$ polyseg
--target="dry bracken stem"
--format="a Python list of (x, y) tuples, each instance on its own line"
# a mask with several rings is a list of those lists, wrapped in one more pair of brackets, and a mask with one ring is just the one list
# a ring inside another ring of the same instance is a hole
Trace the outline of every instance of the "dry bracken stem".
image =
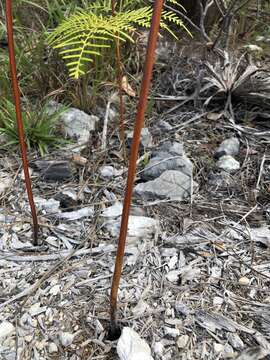
[[(116, 38), (115, 41), (116, 50), (115, 57), (116, 55), (117, 75), (118, 86), (119, 98), (119, 132), (121, 144), (123, 151), (124, 160), (126, 158), (125, 147), (125, 135), (124, 120), (124, 116), (125, 110), (123, 98), (122, 81), (123, 75), (121, 59), (120, 42), (119, 38)], [(112, 17), (113, 16), (115, 16), (115, 0), (111, 0)]]
[(111, 329), (113, 330), (117, 328), (116, 324), (117, 296), (122, 269), (125, 247), (128, 225), (128, 221), (132, 196), (134, 180), (136, 171), (136, 163), (140, 141), (141, 130), (143, 126), (148, 94), (151, 80), (153, 67), (155, 59), (155, 52), (160, 23), (161, 15), (163, 7), (163, 0), (156, 0), (154, 4), (154, 8), (149, 36), (143, 76), (135, 123), (133, 139), (131, 149), (126, 190), (125, 194), (119, 239), (114, 272), (111, 290), (110, 303), (110, 309)]
[(24, 132), (22, 118), (20, 102), (20, 94), (17, 77), (16, 63), (14, 47), (13, 28), (12, 8), (11, 4), (11, 0), (6, 0), (6, 16), (7, 30), (8, 40), (9, 58), (11, 74), (13, 92), (16, 114), (18, 133), (21, 150), (21, 154), (25, 178), (25, 182), (30, 206), (32, 215), (33, 225), (33, 245), (37, 245), (38, 241), (38, 222), (36, 210), (34, 202), (31, 184), (31, 180), (29, 174), (28, 159), (27, 161), (26, 147), (24, 139)]

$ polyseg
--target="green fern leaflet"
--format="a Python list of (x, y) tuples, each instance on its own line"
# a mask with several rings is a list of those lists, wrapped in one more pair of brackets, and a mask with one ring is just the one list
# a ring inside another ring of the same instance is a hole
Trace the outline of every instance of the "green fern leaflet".
[[(111, 46), (116, 38), (123, 42), (128, 41), (133, 42), (132, 33), (139, 27), (149, 28), (152, 16), (152, 7), (148, 6), (133, 10), (128, 9), (124, 9), (113, 16), (110, 15), (109, 1), (103, 1), (103, 7), (100, 0), (88, 10), (79, 10), (58, 26), (48, 37), (48, 43), (56, 49), (60, 49), (60, 54), (66, 62), (71, 77), (77, 79), (86, 73), (89, 63), (93, 62), (95, 57), (101, 55), (103, 49)], [(163, 11), (163, 19), (160, 26), (177, 38), (175, 34), (170, 29), (166, 22), (172, 23), (184, 28), (188, 32), (181, 20), (176, 14), (171, 11)], [(170, 0), (175, 2), (177, 0)]]

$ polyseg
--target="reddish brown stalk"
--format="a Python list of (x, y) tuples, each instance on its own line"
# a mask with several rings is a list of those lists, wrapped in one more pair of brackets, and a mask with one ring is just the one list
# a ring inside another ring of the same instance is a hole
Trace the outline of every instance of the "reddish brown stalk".
[(143, 76), (135, 123), (133, 139), (131, 148), (131, 152), (129, 164), (127, 183), (124, 202), (118, 246), (111, 290), (110, 303), (111, 334), (115, 333), (117, 329), (116, 317), (117, 305), (117, 295), (121, 276), (126, 239), (128, 227), (128, 221), (129, 215), (136, 169), (136, 162), (139, 148), (141, 131), (144, 123), (144, 118), (152, 74), (153, 67), (155, 59), (155, 52), (158, 34), (160, 25), (160, 21), (164, 0), (156, 0), (154, 4), (154, 8), (149, 36)]
[(35, 247), (38, 243), (38, 222), (35, 205), (34, 203), (30, 177), (29, 174), (28, 159), (27, 161), (26, 147), (24, 139), (24, 132), (22, 118), (20, 100), (20, 94), (17, 77), (16, 63), (14, 46), (13, 27), (12, 8), (11, 4), (11, 0), (6, 0), (6, 14), (7, 30), (8, 40), (9, 58), (11, 74), (13, 93), (15, 105), (17, 124), (19, 140), (21, 149), (21, 153), (22, 159), (25, 178), (25, 182), (30, 206), (32, 215), (33, 225), (33, 244)]
[[(125, 137), (124, 116), (125, 110), (124, 105), (123, 94), (122, 85), (122, 81), (123, 75), (120, 51), (120, 42), (118, 38), (116, 38), (115, 41), (116, 50), (115, 54), (116, 58), (117, 72), (118, 90), (119, 96), (119, 131), (121, 144), (123, 148), (123, 152), (124, 158), (126, 157), (125, 152)], [(115, 16), (115, 6), (116, 8), (115, 0), (111, 0), (112, 17), (113, 16)]]

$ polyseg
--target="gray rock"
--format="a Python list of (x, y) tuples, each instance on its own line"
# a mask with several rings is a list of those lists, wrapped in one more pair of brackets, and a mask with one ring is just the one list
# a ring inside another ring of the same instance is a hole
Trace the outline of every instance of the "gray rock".
[(54, 342), (50, 342), (48, 346), (48, 351), (50, 354), (58, 352), (58, 348), (56, 344)]
[(60, 202), (52, 198), (48, 199), (44, 199), (40, 197), (35, 197), (34, 199), (37, 209), (41, 211), (46, 214), (54, 213), (58, 213), (60, 211), (59, 206), (60, 206)]
[(219, 159), (217, 163), (217, 167), (228, 172), (232, 172), (236, 171), (240, 169), (240, 163), (231, 156), (229, 155), (224, 155)]
[(151, 350), (149, 346), (144, 339), (140, 338), (139, 334), (132, 329), (124, 326), (121, 336), (118, 341), (117, 346), (117, 353), (120, 360), (140, 360), (138, 359), (147, 360), (153, 360), (153, 357), (151, 355)]
[[(159, 229), (159, 224), (158, 220), (143, 216), (134, 216), (129, 216), (128, 230), (127, 239), (127, 243), (137, 245), (140, 241), (144, 241), (151, 240)], [(106, 228), (110, 233), (112, 237), (118, 237), (120, 229), (121, 217), (117, 219), (110, 219), (104, 224)]]
[(40, 172), (41, 178), (46, 181), (63, 181), (67, 180), (71, 178), (73, 174), (72, 168), (69, 161), (56, 161), (52, 160), (48, 161), (42, 160), (37, 160), (39, 161), (34, 161), (30, 163), (30, 167), (31, 167), (35, 170)]
[(77, 141), (78, 144), (81, 145), (88, 142), (91, 134), (91, 131), (95, 130), (96, 124), (99, 120), (98, 116), (89, 115), (82, 111), (75, 108), (70, 108), (61, 115), (60, 120), (63, 123), (65, 135)]
[(118, 170), (112, 166), (108, 165), (104, 165), (106, 166), (102, 166), (99, 171), (102, 178), (106, 179), (110, 179), (114, 177), (119, 176), (123, 174), (123, 169)]
[(157, 199), (169, 199), (182, 200), (186, 198), (191, 195), (192, 188), (191, 187), (191, 175), (186, 174), (182, 172), (174, 170), (165, 170), (157, 179), (136, 185), (134, 189), (136, 195), (141, 196), (144, 200)]
[(152, 158), (144, 169), (141, 176), (142, 180), (151, 180), (156, 178), (160, 176), (164, 171), (169, 170), (177, 170), (191, 177), (192, 176), (193, 166), (191, 162), (186, 155), (172, 155), (168, 153), (160, 152), (159, 155)]
[(11, 323), (8, 321), (4, 321), (0, 323), (0, 339), (2, 339), (9, 336), (13, 333), (15, 332), (15, 328), (12, 323)]
[(172, 130), (173, 127), (167, 122), (163, 120), (160, 120), (158, 124), (159, 129), (162, 131), (168, 131)]
[(59, 339), (62, 346), (66, 347), (72, 344), (74, 340), (75, 335), (71, 333), (67, 332), (60, 332), (59, 335)]
[(156, 178), (160, 176), (164, 171), (169, 170), (177, 170), (191, 177), (193, 171), (193, 167), (192, 163), (185, 154), (184, 151), (183, 144), (178, 142), (168, 142), (170, 141), (164, 143), (154, 152), (152, 157), (147, 165), (144, 169), (141, 176), (143, 180), (151, 180)]
[(116, 203), (111, 206), (104, 209), (101, 215), (102, 217), (109, 218), (115, 218), (119, 217), (122, 213), (123, 207), (122, 203), (121, 203), (117, 201)]
[(190, 311), (187, 305), (177, 300), (175, 304), (175, 309), (177, 313), (182, 315), (184, 316), (188, 316), (190, 312)]
[(186, 347), (189, 341), (189, 336), (187, 335), (181, 335), (177, 340), (177, 345), (179, 349), (182, 349)]
[(234, 182), (234, 180), (232, 176), (227, 172), (225, 171), (221, 171), (220, 173), (216, 173), (212, 172), (209, 174), (208, 182), (210, 186), (217, 188), (225, 188), (233, 186)]
[[(152, 136), (148, 129), (149, 128), (142, 128), (141, 135), (141, 143), (140, 145), (144, 148), (149, 148), (153, 146), (153, 141)], [(133, 131), (129, 131), (128, 133), (127, 131), (127, 145), (130, 147), (132, 143), (133, 135)]]
[(155, 153), (155, 155), (158, 155), (159, 152), (166, 152), (170, 154), (171, 155), (177, 155), (181, 156), (184, 154), (184, 150), (183, 143), (178, 142), (174, 141), (175, 142), (167, 141), (163, 143)]
[(220, 145), (213, 156), (217, 159), (225, 155), (228, 155), (235, 156), (239, 154), (240, 147), (240, 143), (238, 139), (235, 137), (231, 137), (231, 138), (224, 140)]

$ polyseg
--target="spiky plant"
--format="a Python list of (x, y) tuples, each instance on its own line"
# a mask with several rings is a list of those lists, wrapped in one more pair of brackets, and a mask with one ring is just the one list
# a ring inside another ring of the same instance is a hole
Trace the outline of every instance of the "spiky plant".
[[(140, 8), (134, 9), (138, 1), (130, 1), (122, 2), (122, 6), (112, 17), (111, 10), (111, 0), (100, 0), (92, 4), (90, 8), (86, 10), (79, 9), (66, 20), (61, 23), (48, 37), (49, 44), (55, 48), (60, 50), (60, 54), (65, 61), (68, 68), (70, 76), (77, 79), (88, 71), (89, 64), (94, 62), (95, 58), (101, 55), (103, 50), (112, 46), (115, 38), (123, 42), (129, 41), (133, 42), (132, 34), (140, 27), (145, 28), (149, 28), (152, 15), (152, 6), (145, 6)], [(166, 30), (175, 37), (174, 32), (169, 28), (168, 23), (172, 23), (187, 30), (182, 21), (173, 11), (163, 11), (162, 17), (161, 28)], [(177, 0), (169, 0), (176, 4)]]
[(238, 59), (232, 58), (224, 51), (224, 59), (216, 63), (214, 66), (207, 62), (205, 64), (207, 73), (204, 79), (205, 84), (202, 88), (201, 93), (205, 91), (212, 93), (206, 100), (205, 105), (206, 105), (217, 97), (225, 98), (233, 97), (258, 105), (268, 108), (270, 108), (270, 74), (268, 70), (246, 63), (244, 56), (242, 56)]
[[(57, 147), (67, 141), (62, 138), (64, 137), (57, 136), (55, 129), (60, 116), (66, 110), (65, 106), (58, 111), (50, 115), (47, 110), (47, 105), (36, 111), (22, 111), (22, 117), (25, 134), (25, 142), (28, 149), (33, 148), (37, 148), (41, 156), (48, 152), (50, 147)], [(0, 146), (0, 147), (5, 149), (11, 146), (19, 144), (18, 129), (17, 131), (16, 115), (13, 103), (6, 99), (5, 103), (0, 108), (0, 132), (6, 139), (6, 143)]]

